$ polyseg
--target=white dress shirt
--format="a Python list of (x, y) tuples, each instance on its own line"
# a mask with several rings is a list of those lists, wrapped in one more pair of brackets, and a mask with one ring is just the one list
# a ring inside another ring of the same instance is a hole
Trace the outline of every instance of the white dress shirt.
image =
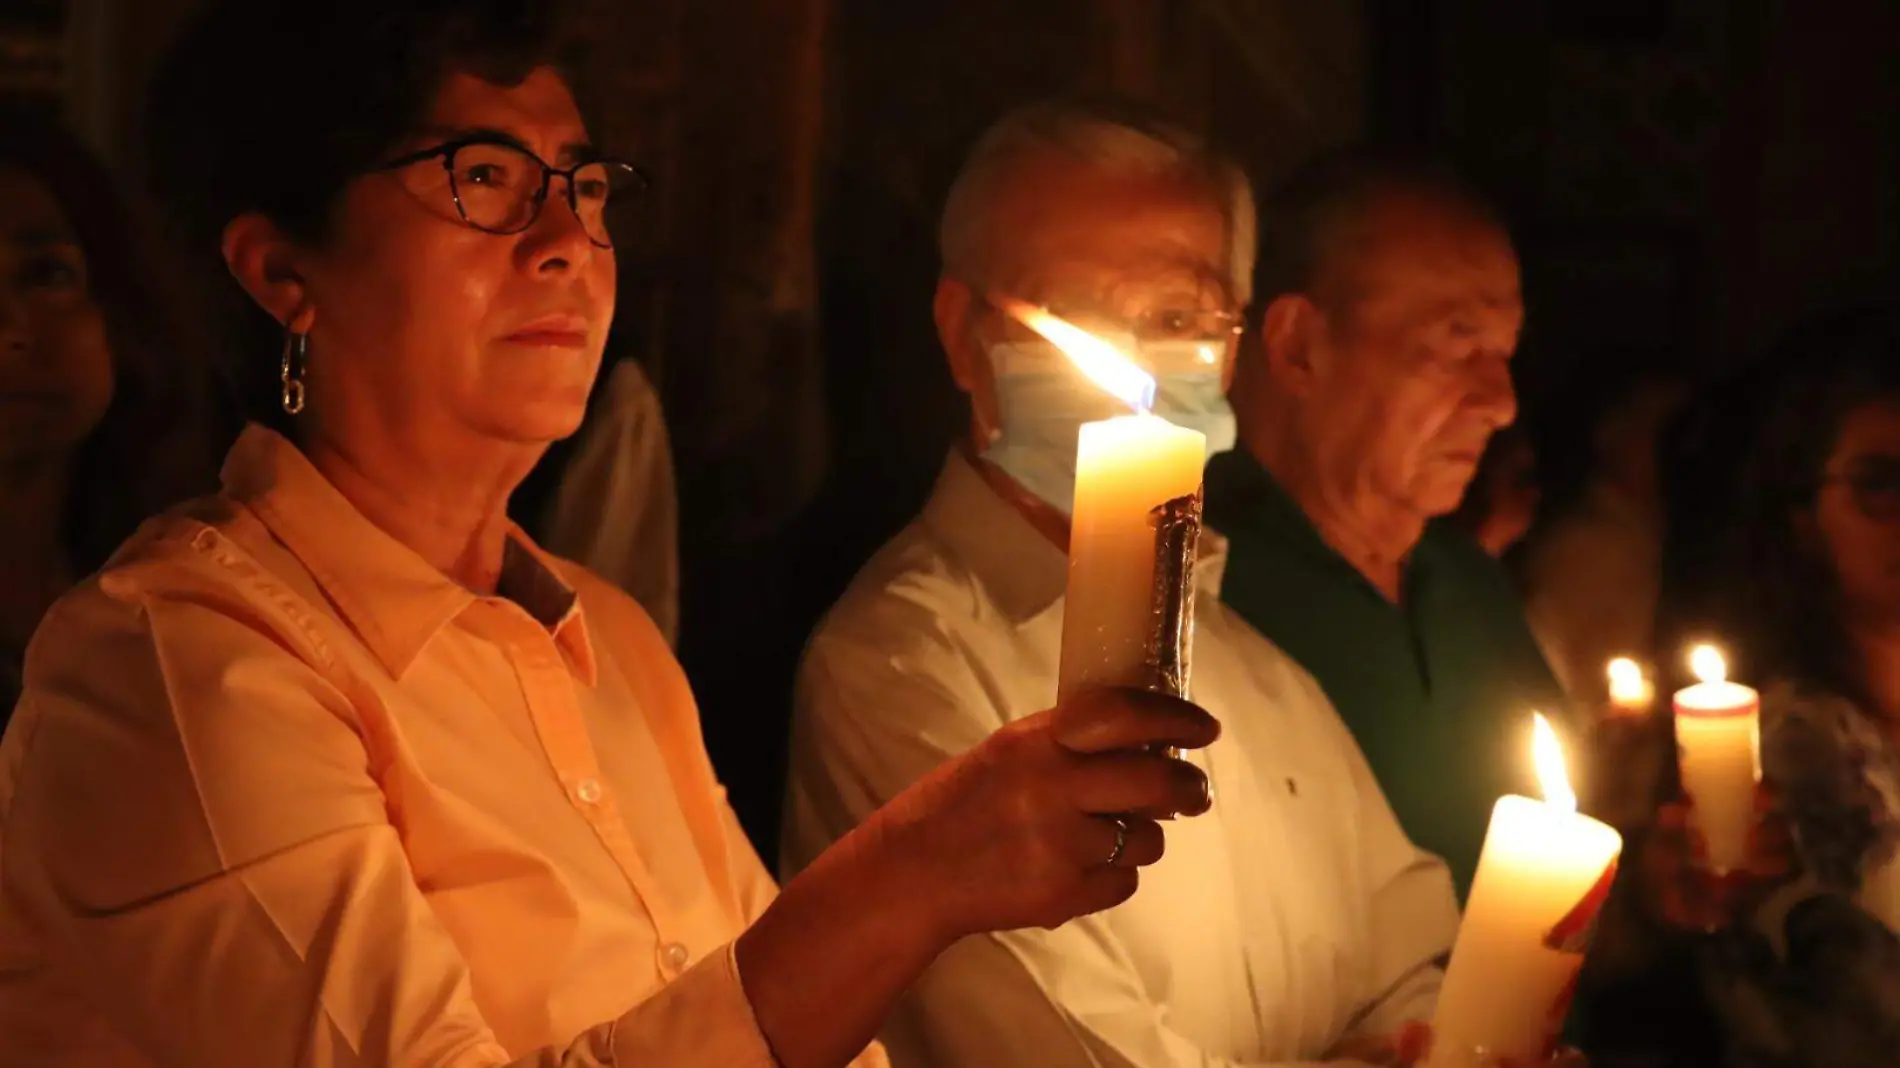
[[(1024, 930), (965, 939), (940, 958), (905, 1000), (886, 1035), (895, 1064), (955, 1068), (1281, 1065), (1321, 1060), (1345, 1038), (1387, 1034), (1409, 1019), (1429, 1020), (1459, 915), (1444, 864), (1407, 841), (1350, 734), (1309, 675), (1218, 601), (1223, 545), (1211, 537), (1213, 552), (1204, 555), (1192, 669), (1193, 698), (1223, 723), (1223, 737), (1194, 758), (1210, 775), (1215, 806), (1208, 815), (1167, 824), (1167, 856), (1145, 872), (1137, 896), (1116, 909), (1050, 930)], [(961, 458), (953, 455), (921, 517), (870, 562), (813, 637), (800, 674), (784, 847), (787, 870), (796, 870), (903, 787), (1004, 725), (1054, 704), (1067, 560)]]

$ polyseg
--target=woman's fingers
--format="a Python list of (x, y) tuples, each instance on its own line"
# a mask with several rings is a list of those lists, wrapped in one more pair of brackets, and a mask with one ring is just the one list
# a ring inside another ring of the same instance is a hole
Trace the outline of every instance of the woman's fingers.
[(1058, 745), (1083, 754), (1156, 747), (1195, 749), (1211, 744), (1221, 733), (1217, 720), (1190, 702), (1159, 694), (1123, 689), (1104, 689), (1080, 694), (1059, 705), (1053, 712), (1053, 736)]
[(1135, 750), (1072, 757), (1064, 783), (1068, 799), (1079, 811), (1094, 814), (1132, 813), (1156, 817), (1202, 814), (1209, 806), (1209, 785), (1205, 774), (1191, 764), (1150, 751)]
[(1083, 830), (1077, 834), (1076, 862), (1085, 868), (1099, 865), (1132, 869), (1153, 865), (1165, 853), (1165, 835), (1160, 825), (1153, 820), (1137, 816), (1095, 816), (1088, 818)]

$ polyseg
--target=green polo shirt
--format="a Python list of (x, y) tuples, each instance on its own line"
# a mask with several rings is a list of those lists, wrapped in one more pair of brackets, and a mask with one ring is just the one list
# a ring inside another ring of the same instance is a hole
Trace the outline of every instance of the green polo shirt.
[(1469, 890), (1494, 802), (1508, 792), (1538, 797), (1530, 749), (1531, 711), (1544, 711), (1561, 730), (1567, 712), (1558, 686), (1528, 628), (1520, 602), (1501, 567), (1463, 534), (1445, 522), (1431, 524), (1405, 566), (1402, 602), (1395, 605), (1324, 541), (1304, 513), (1252, 456), (1239, 449), (1216, 458), (1207, 470), (1207, 522), (1231, 540), (1222, 599), (1315, 676), (1356, 738), (1399, 819), (1414, 842), (1448, 862), (1461, 902)]

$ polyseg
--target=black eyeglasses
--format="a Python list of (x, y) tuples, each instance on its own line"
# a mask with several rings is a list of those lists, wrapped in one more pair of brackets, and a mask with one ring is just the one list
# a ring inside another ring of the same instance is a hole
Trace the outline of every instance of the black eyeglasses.
[(462, 219), (473, 228), (499, 235), (519, 234), (533, 225), (542, 210), (554, 178), (565, 180), (567, 203), (579, 219), (590, 242), (599, 248), (613, 248), (606, 210), (613, 202), (645, 190), (649, 184), (646, 174), (630, 164), (610, 159), (594, 159), (563, 169), (553, 167), (523, 147), (485, 134), (422, 149), (386, 162), (378, 170), (396, 170), (439, 157), (447, 173), (453, 200)]

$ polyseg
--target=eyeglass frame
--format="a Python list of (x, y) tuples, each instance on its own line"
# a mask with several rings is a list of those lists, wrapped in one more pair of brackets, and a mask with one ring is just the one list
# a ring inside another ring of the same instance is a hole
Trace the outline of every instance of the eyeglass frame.
[[(566, 199), (571, 209), (579, 219), (578, 199), (574, 179), (580, 169), (598, 165), (619, 169), (632, 178), (639, 193), (651, 190), (651, 178), (644, 169), (622, 160), (600, 156), (589, 157), (567, 168), (557, 168), (521, 143), (489, 133), (478, 133), (465, 136), (399, 156), (374, 168), (374, 172), (394, 172), (434, 158), (441, 158), (458, 215), (465, 225), (480, 232), (509, 237), (524, 232), (533, 226), (544, 209), (552, 180), (557, 176), (565, 179)], [(533, 207), (522, 224), (514, 229), (499, 229), (481, 225), (470, 218), (461, 196), (453, 165), (455, 155), (463, 149), (479, 145), (499, 147), (518, 152), (542, 167), (542, 181), (532, 200)], [(611, 238), (603, 244), (583, 227), (583, 232), (594, 248), (613, 249)]]

